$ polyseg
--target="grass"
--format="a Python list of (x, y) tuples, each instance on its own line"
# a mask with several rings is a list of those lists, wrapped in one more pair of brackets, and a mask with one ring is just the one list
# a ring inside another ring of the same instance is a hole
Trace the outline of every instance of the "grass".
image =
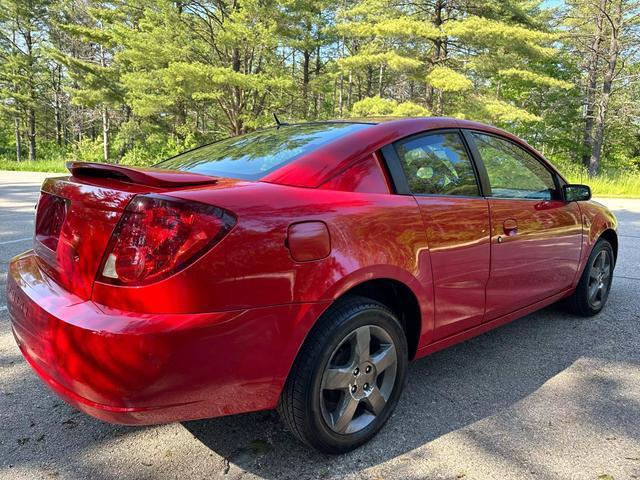
[(68, 172), (65, 166), (65, 162), (60, 160), (23, 161), (19, 162), (2, 158), (0, 158), (0, 170), (22, 171), (39, 172)]
[(613, 174), (609, 173), (602, 173), (596, 177), (590, 178), (586, 175), (567, 175), (567, 180), (573, 183), (580, 183), (588, 185), (591, 189), (594, 197), (609, 197), (632, 198), (640, 198), (640, 173), (630, 173), (626, 174), (620, 173)]
[[(626, 172), (620, 171), (604, 172), (593, 178), (589, 178), (585, 171), (580, 167), (575, 165), (560, 165), (560, 170), (565, 176), (569, 182), (585, 184), (590, 186), (594, 197), (640, 198), (640, 172)], [(64, 173), (68, 172), (63, 160), (45, 160), (32, 162), (28, 161), (18, 162), (0, 157), (0, 170), (29, 171)]]

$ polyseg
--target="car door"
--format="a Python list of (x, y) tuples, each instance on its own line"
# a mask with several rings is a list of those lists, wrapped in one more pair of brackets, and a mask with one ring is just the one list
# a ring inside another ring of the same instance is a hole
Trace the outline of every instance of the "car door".
[(466, 136), (477, 157), (481, 160), (478, 165), (482, 175), (486, 175), (485, 195), (488, 199), (491, 218), (491, 269), (486, 294), (486, 320), (490, 320), (517, 310), (570, 288), (577, 270), (581, 252), (582, 229), (580, 208), (575, 202), (565, 203), (560, 196), (560, 178), (531, 152), (503, 137), (478, 131), (464, 131)]
[(398, 193), (413, 195), (420, 209), (428, 239), (435, 299), (434, 312), (434, 341), (482, 323), (485, 309), (485, 288), (489, 277), (490, 257), (489, 214), (488, 201), (481, 196), (477, 172), (470, 153), (459, 130), (453, 129), (425, 133), (406, 138), (382, 150), (388, 165)]

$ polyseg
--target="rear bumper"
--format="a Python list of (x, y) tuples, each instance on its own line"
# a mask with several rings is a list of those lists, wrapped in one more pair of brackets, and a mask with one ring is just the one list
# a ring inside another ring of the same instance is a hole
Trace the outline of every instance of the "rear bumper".
[(274, 408), (291, 365), (307, 331), (327, 306), (327, 302), (284, 305), (226, 312), (187, 314), (143, 314), (116, 310), (81, 299), (60, 287), (41, 270), (36, 256), (30, 251), (12, 260), (7, 281), (8, 308), (16, 341), (26, 359), (46, 384), (65, 400), (85, 412), (108, 422), (130, 424), (151, 424), (211, 417)]

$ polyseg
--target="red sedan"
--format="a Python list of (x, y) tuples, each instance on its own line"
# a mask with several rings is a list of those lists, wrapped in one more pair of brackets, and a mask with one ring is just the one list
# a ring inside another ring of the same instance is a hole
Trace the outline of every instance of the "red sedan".
[(56, 393), (81, 410), (106, 421), (128, 424), (152, 424), (277, 408), (290, 430), (302, 441), (325, 452), (345, 452), (367, 441), (383, 426), (399, 400), (410, 361), (482, 333), (562, 299), (579, 315), (597, 315), (607, 301), (617, 254), (616, 218), (603, 206), (591, 201), (588, 186), (571, 185), (538, 153), (515, 136), (486, 125), (453, 119), (430, 118), (372, 122), (327, 122), (285, 125), (218, 142), (178, 155), (153, 169), (71, 162), (69, 176), (45, 180), (37, 209), (33, 249), (13, 259), (7, 281), (8, 303), (15, 338), (28, 363)]

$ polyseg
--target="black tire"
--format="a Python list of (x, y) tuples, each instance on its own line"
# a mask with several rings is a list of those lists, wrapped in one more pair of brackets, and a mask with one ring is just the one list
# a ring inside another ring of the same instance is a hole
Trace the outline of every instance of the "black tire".
[[(370, 440), (386, 422), (395, 408), (403, 388), (408, 364), (408, 352), (406, 336), (395, 314), (381, 303), (364, 297), (349, 296), (337, 301), (322, 316), (309, 334), (295, 361), (285, 385), (278, 406), (278, 411), (287, 428), (302, 442), (325, 453), (337, 454), (350, 451)], [(369, 331), (367, 347), (372, 362), (385, 356), (385, 364), (360, 362), (364, 355), (360, 347)], [(387, 353), (391, 351), (390, 340), (395, 351), (395, 366), (390, 368)], [(382, 393), (386, 388), (387, 394), (386, 403), (378, 403), (380, 398), (385, 398)], [(339, 412), (354, 411), (352, 418)], [(331, 413), (327, 407), (336, 404), (335, 412)], [(335, 364), (341, 355), (345, 363)], [(376, 350), (377, 337), (387, 339), (379, 342)], [(339, 382), (341, 387), (334, 387), (333, 382)], [(349, 382), (346, 387), (342, 387), (343, 380)], [(340, 369), (340, 376), (331, 376)], [(342, 430), (345, 421), (349, 423), (346, 429)], [(395, 379), (390, 388), (392, 373)], [(354, 402), (358, 404), (354, 409), (350, 407)], [(372, 394), (364, 398), (358, 396)]]
[[(613, 278), (613, 272), (615, 265), (615, 258), (612, 246), (606, 239), (599, 239), (593, 249), (590, 255), (582, 275), (575, 291), (567, 300), (566, 304), (571, 312), (581, 316), (588, 317), (598, 314), (604, 307), (608, 298)], [(608, 272), (601, 277), (597, 263), (604, 257), (608, 263)], [(598, 287), (598, 285), (602, 285), (599, 295), (594, 302), (593, 291), (594, 287)]]

